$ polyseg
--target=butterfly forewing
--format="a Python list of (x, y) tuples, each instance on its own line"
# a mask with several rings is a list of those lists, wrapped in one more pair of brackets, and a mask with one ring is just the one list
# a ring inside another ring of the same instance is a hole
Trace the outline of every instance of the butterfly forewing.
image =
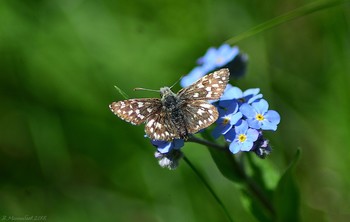
[(223, 92), (224, 91), (229, 80), (229, 70), (227, 69), (221, 69), (217, 71), (216, 71), (205, 76), (198, 80), (194, 83), (186, 88), (184, 88), (178, 92), (178, 94), (181, 99), (200, 100), (216, 100), (220, 98)]
[(203, 100), (195, 100), (188, 103), (186, 103), (183, 108), (184, 114), (184, 118), (186, 122), (188, 133), (192, 134), (197, 132), (202, 129), (206, 128), (216, 121), (218, 117), (218, 112), (215, 106), (214, 106)]
[(116, 115), (122, 119), (135, 125), (138, 125), (145, 122), (147, 119), (155, 113), (159, 112), (160, 109), (162, 105), (160, 99), (154, 98), (145, 98), (141, 99), (133, 99), (115, 102), (114, 102), (109, 106), (112, 112)]

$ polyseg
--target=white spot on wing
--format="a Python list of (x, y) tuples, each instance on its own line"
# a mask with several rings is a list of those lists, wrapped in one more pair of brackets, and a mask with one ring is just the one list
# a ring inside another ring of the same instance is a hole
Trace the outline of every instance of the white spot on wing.
[(148, 127), (151, 127), (153, 125), (154, 121), (154, 119), (151, 119), (147, 124)]
[(207, 109), (211, 108), (212, 105), (207, 103), (204, 103), (199, 105), (202, 107), (207, 108), (209, 108)]

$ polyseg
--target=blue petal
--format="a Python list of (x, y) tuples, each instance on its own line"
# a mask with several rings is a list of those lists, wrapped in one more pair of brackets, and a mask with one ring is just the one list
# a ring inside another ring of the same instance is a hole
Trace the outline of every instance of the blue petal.
[(214, 128), (213, 132), (212, 130), (212, 135), (215, 139), (219, 138), (222, 134), (222, 130), (221, 126), (216, 126), (218, 127)]
[(190, 85), (202, 77), (206, 74), (203, 69), (202, 67), (195, 67), (195, 68), (191, 70), (189, 74), (185, 76), (181, 79), (180, 84), (182, 87), (186, 87)]
[(218, 53), (222, 54), (226, 54), (231, 50), (231, 46), (227, 44), (222, 44), (217, 50)]
[(184, 146), (184, 140), (182, 139), (174, 139), (173, 141), (174, 149), (178, 149)]
[(232, 142), (229, 146), (229, 150), (234, 154), (238, 153), (241, 149), (241, 143), (236, 142)]
[(220, 99), (221, 100), (231, 100), (235, 98), (235, 93), (236, 89), (235, 88), (237, 87), (227, 87), (224, 92)]
[(253, 129), (248, 129), (246, 134), (247, 138), (246, 142), (247, 141), (254, 142), (258, 139), (259, 135), (259, 132), (257, 130)]
[(241, 89), (237, 87), (231, 87), (233, 88), (232, 93), (233, 98), (239, 99), (243, 97), (243, 93)]
[(241, 113), (249, 119), (255, 119), (256, 113), (252, 106), (246, 103), (245, 103), (241, 105), (239, 109)]
[(228, 124), (224, 125), (219, 125), (213, 130), (212, 134), (215, 139), (219, 138), (221, 134), (222, 135), (225, 135), (232, 127), (232, 125)]
[(263, 97), (263, 95), (261, 94), (257, 94), (259, 95), (252, 96), (251, 98), (247, 97), (247, 103), (250, 104), (254, 102), (255, 102)]
[(157, 148), (157, 150), (161, 153), (167, 153), (171, 150), (172, 146), (172, 143), (170, 142), (163, 141), (163, 144), (160, 144)]
[(260, 92), (260, 88), (250, 88), (252, 89), (248, 89), (243, 92), (243, 96), (245, 97), (250, 95), (254, 95), (253, 96), (258, 94)]
[(239, 125), (238, 124), (235, 128), (235, 131), (237, 135), (242, 134), (246, 134), (246, 133), (248, 129), (248, 123), (246, 121), (242, 120)]
[(266, 120), (267, 121), (263, 121), (261, 127), (262, 130), (271, 130), (275, 131), (277, 129), (277, 125)]
[(228, 114), (232, 114), (237, 112), (239, 108), (238, 103), (237, 104), (236, 100), (229, 100), (232, 102), (225, 108), (227, 108), (227, 112)]
[(270, 110), (264, 115), (266, 119), (267, 119), (272, 123), (276, 124), (276, 125), (280, 123), (280, 117), (279, 113), (273, 110)]
[(217, 109), (219, 113), (219, 117), (217, 121), (217, 122), (221, 120), (222, 121), (221, 117), (222, 119), (225, 115), (226, 117), (226, 110), (219, 107), (218, 109), (217, 107)]
[(242, 113), (238, 112), (236, 113), (231, 116), (230, 123), (231, 125), (235, 125), (240, 119), (242, 119), (243, 116)]
[(226, 140), (226, 141), (231, 142), (235, 140), (236, 136), (235, 130), (234, 128), (230, 128), (232, 129), (228, 131), (224, 136)]
[(251, 150), (253, 146), (253, 142), (245, 141), (247, 142), (242, 143), (241, 147), (240, 148), (241, 151), (250, 151)]
[(268, 110), (269, 105), (268, 104), (266, 100), (265, 99), (261, 99), (260, 101), (252, 103), (252, 107), (257, 111), (257, 113), (261, 114), (265, 114)]
[(207, 51), (204, 56), (199, 59), (200, 61), (197, 62), (202, 62), (201, 64), (207, 63), (209, 61), (213, 61), (211, 60), (215, 59), (217, 53), (217, 49), (213, 47), (210, 47)]
[(260, 129), (261, 127), (261, 122), (260, 122), (254, 118), (254, 119), (251, 118), (246, 120), (249, 126), (250, 127), (254, 129)]

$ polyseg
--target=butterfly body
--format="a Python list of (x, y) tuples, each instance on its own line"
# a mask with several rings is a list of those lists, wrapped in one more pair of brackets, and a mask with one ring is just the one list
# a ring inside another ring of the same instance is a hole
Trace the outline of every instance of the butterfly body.
[(193, 134), (215, 122), (218, 117), (218, 113), (217, 108), (206, 101), (219, 99), (226, 87), (229, 77), (229, 73), (228, 69), (222, 69), (205, 76), (186, 88), (181, 89), (178, 93), (173, 93), (169, 87), (162, 87), (160, 90), (161, 98), (148, 98), (132, 99), (116, 102), (114, 102), (109, 106), (112, 112), (122, 119), (135, 125), (145, 123), (145, 132), (150, 139), (157, 140), (170, 141), (178, 138), (183, 139), (187, 139), (189, 134)]
[(187, 129), (185, 116), (182, 110), (184, 103), (177, 95), (177, 94), (173, 93), (169, 87), (164, 87), (160, 89), (161, 96), (161, 100), (163, 112), (165, 112), (172, 125), (176, 128), (176, 132), (179, 136), (179, 138), (183, 139), (187, 139), (188, 137), (188, 131)]

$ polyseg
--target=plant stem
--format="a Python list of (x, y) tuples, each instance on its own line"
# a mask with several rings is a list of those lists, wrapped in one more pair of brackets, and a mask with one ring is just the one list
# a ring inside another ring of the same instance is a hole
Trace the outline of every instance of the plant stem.
[(287, 22), (318, 11), (332, 7), (342, 4), (350, 2), (349, 0), (334, 0), (330, 1), (316, 1), (288, 12), (282, 15), (276, 17), (272, 19), (258, 25), (246, 31), (227, 40), (226, 43), (233, 45), (242, 40), (248, 38), (257, 34)]
[(192, 142), (196, 143), (210, 147), (214, 148), (221, 151), (226, 151), (228, 148), (228, 146), (226, 146), (220, 145), (210, 141), (196, 137), (193, 136), (191, 137), (186, 141), (188, 142)]
[(228, 211), (223, 203), (219, 198), (215, 192), (211, 187), (207, 181), (204, 177), (195, 167), (189, 160), (185, 155), (183, 158), (184, 160), (190, 167), (195, 173), (198, 177), (203, 183), (205, 186), (213, 196), (225, 213), (230, 222), (233, 222), (233, 220), (230, 215)]

